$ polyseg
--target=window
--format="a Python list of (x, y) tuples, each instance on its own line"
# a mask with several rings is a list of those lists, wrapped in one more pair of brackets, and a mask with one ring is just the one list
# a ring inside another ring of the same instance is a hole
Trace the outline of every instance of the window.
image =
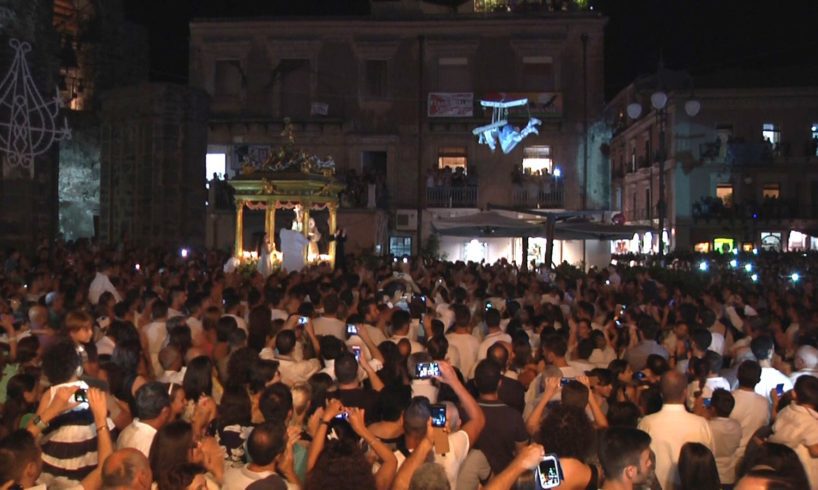
[(811, 148), (814, 155), (818, 156), (818, 122), (814, 122), (811, 126)]
[(552, 173), (553, 169), (553, 162), (550, 156), (550, 147), (543, 145), (541, 146), (530, 146), (524, 148), (524, 156), (522, 164), (524, 174), (539, 175), (548, 175)]
[(645, 215), (648, 220), (652, 219), (652, 209), (651, 192), (651, 188), (645, 188)]
[(761, 246), (762, 250), (769, 251), (781, 251), (782, 247), (781, 232), (763, 232), (760, 234), (761, 238)]
[(242, 77), (241, 66), (239, 60), (216, 60), (214, 70), (214, 95), (221, 96), (238, 96), (240, 93)]
[(389, 248), (390, 254), (396, 257), (408, 256), (412, 256), (412, 237), (406, 236), (391, 236), (389, 240)]
[(226, 153), (206, 153), (206, 178), (211, 180), (215, 174), (220, 180), (225, 178), (226, 172)]
[(781, 140), (781, 133), (780, 128), (777, 124), (771, 123), (763, 123), (762, 128), (762, 136), (764, 140), (770, 143), (774, 146), (779, 144)]
[(364, 95), (371, 97), (383, 97), (387, 96), (388, 86), (388, 62), (385, 60), (365, 60), (364, 65)]
[(523, 77), (522, 84), (525, 91), (544, 92), (549, 92), (554, 90), (554, 72), (552, 58), (543, 56), (528, 56), (523, 58)]
[(310, 61), (307, 59), (282, 59), (277, 69), (280, 73), (280, 115), (284, 116), (305, 117), (309, 115), (311, 107), (311, 72)]
[(721, 200), (726, 207), (730, 207), (732, 205), (733, 195), (733, 188), (732, 184), (718, 184), (716, 190), (716, 197)]
[(631, 140), (631, 172), (636, 172), (637, 167), (636, 164), (636, 153), (635, 142)]
[(652, 153), (650, 132), (646, 133), (646, 139), (644, 144), (645, 160), (645, 164), (648, 166), (652, 165), (654, 160)]
[(764, 184), (762, 191), (762, 199), (778, 199), (780, 196), (780, 185), (777, 183), (773, 183), (771, 184)]
[(438, 167), (442, 169), (445, 168), (449, 168), (453, 171), (458, 168), (462, 168), (464, 172), (467, 170), (468, 161), (465, 147), (441, 147), (438, 152)]
[(374, 177), (387, 175), (387, 151), (363, 151), (361, 154), (361, 165), (362, 175), (366, 177), (370, 176)]
[(468, 59), (464, 57), (441, 57), (438, 61), (438, 83), (439, 91), (444, 92), (469, 92), (472, 88), (470, 70)]
[(733, 125), (726, 123), (720, 123), (716, 125), (716, 131), (717, 137), (720, 141), (722, 145), (726, 144), (732, 139), (733, 133)]

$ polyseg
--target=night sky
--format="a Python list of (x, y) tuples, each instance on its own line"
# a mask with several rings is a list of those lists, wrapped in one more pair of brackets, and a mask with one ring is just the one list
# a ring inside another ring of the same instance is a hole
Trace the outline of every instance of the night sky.
[[(591, 4), (609, 18), (606, 30), (606, 97), (610, 98), (638, 75), (654, 72), (661, 52), (667, 68), (686, 70), (702, 78), (704, 86), (707, 79), (744, 85), (815, 85), (818, 81), (818, 1), (798, 0), (781, 2), (697, 0), (592, 0)], [(149, 32), (152, 80), (185, 83), (187, 79), (188, 23), (191, 19), (211, 17), (244, 17), (290, 15), (306, 16), (323, 15), (362, 15), (368, 13), (368, 2), (364, 0), (125, 0), (127, 19), (144, 26)]]

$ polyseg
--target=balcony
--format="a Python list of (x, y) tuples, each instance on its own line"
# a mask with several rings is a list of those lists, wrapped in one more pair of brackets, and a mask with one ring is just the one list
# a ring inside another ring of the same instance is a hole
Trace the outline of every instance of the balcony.
[(515, 207), (532, 209), (537, 208), (539, 209), (560, 208), (564, 207), (564, 187), (562, 182), (556, 184), (546, 185), (536, 188), (532, 186), (522, 185), (515, 185), (512, 191), (512, 202)]
[(426, 188), (426, 206), (430, 208), (472, 208), (477, 207), (478, 197), (478, 186), (435, 186)]
[(807, 219), (813, 219), (817, 216), (816, 211), (807, 206), (799, 206), (798, 201), (787, 199), (768, 198), (759, 203), (754, 201), (740, 202), (732, 202), (728, 207), (721, 199), (714, 197), (703, 197), (692, 204), (692, 215), (694, 220), (711, 221), (742, 221), (747, 220), (767, 222), (771, 221), (778, 222), (784, 220)]

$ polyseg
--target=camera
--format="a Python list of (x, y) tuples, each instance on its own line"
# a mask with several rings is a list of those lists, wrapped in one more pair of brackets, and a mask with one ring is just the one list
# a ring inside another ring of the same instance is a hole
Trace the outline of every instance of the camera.
[(640, 371), (639, 372), (635, 372), (633, 375), (633, 379), (637, 381), (642, 381), (646, 378), (646, 374), (644, 372)]
[(775, 388), (776, 390), (777, 395), (780, 397), (783, 395), (784, 391), (784, 385), (782, 382), (781, 384), (777, 384)]
[(309, 320), (307, 316), (300, 316), (298, 320), (298, 325), (300, 325), (302, 326), (307, 324), (308, 320)]
[(335, 416), (334, 418), (338, 420), (348, 421), (349, 415), (349, 413), (347, 412), (342, 412)]
[(535, 471), (536, 473), (536, 479), (541, 489), (548, 489), (558, 487), (564, 479), (563, 472), (558, 457), (554, 454), (547, 454), (542, 458)]
[(567, 385), (573, 378), (568, 378), (564, 377), (560, 379), (560, 386), (563, 387)]
[(433, 427), (441, 428), (445, 427), (447, 419), (446, 414), (446, 406), (442, 404), (435, 404), (431, 406), (431, 418)]
[(352, 350), (354, 355), (357, 362), (360, 362), (361, 354), (361, 347), (359, 346), (352, 346)]
[(710, 408), (712, 403), (712, 398), (703, 398), (703, 406), (706, 408)]
[(75, 404), (76, 403), (87, 403), (88, 401), (88, 394), (86, 389), (81, 388), (76, 391), (73, 396)]
[(349, 323), (346, 327), (346, 332), (348, 336), (351, 336), (358, 335), (358, 329), (356, 325), (355, 324)]
[(415, 373), (417, 379), (426, 379), (441, 375), (439, 364), (435, 362), (429, 363), (417, 363)]

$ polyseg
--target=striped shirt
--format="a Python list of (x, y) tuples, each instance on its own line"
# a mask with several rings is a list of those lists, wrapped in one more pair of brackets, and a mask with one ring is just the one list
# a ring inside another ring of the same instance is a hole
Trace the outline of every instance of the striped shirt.
[[(97, 432), (93, 415), (87, 402), (83, 402), (73, 409), (65, 412), (54, 418), (43, 432), (41, 442), (43, 467), (42, 472), (43, 480), (47, 482), (52, 479), (65, 479), (73, 481), (80, 481), (93, 471), (98, 463), (98, 449)], [(48, 395), (53, 399), (57, 389), (64, 386), (78, 386), (83, 389), (88, 390), (88, 385), (82, 381), (75, 381), (52, 387)]]

